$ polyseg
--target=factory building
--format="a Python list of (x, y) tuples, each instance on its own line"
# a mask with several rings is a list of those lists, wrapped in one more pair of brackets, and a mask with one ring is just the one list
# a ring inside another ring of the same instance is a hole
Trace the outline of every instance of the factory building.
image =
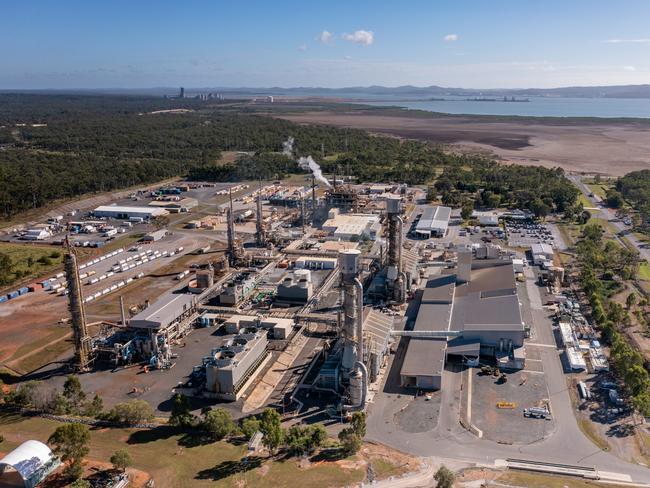
[(336, 268), (338, 262), (336, 258), (323, 257), (313, 256), (302, 256), (297, 258), (295, 262), (295, 268), (300, 269), (323, 270), (330, 270)]
[(240, 276), (228, 282), (223, 289), (219, 297), (219, 304), (230, 306), (235, 306), (248, 297), (251, 292), (255, 289), (257, 282), (254, 277), (246, 276)]
[(195, 312), (196, 302), (196, 298), (194, 295), (181, 293), (172, 293), (158, 300), (141, 312), (130, 319), (129, 324), (130, 328), (137, 328), (155, 330), (157, 331), (162, 330), (169, 331), (179, 325), (184, 319), (189, 317)]
[(239, 334), (228, 340), (220, 347), (212, 350), (209, 356), (204, 359), (206, 378), (205, 388), (208, 397), (232, 401), (236, 401), (244, 391), (246, 387), (255, 377), (259, 371), (261, 366), (269, 357), (267, 350), (268, 342), (265, 331), (253, 329), (242, 329)]
[(44, 240), (48, 238), (52, 235), (48, 229), (43, 227), (36, 227), (28, 230), (25, 234), (21, 236), (21, 239), (26, 240), (34, 241), (39, 240)]
[(167, 234), (167, 230), (165, 229), (162, 229), (148, 233), (141, 239), (145, 242), (156, 242), (164, 238)]
[(524, 339), (526, 331), (522, 320), (512, 261), (503, 259), (472, 259), (471, 251), (460, 251), (457, 268), (449, 273), (430, 279), (421, 295), (420, 304), (401, 370), (401, 385), (431, 389), (439, 389), (446, 360), (450, 355), (467, 360), (476, 360), (481, 355), (495, 357), (500, 367), (516, 369), (523, 368), (525, 360)]
[(390, 346), (392, 341), (391, 336), (394, 326), (394, 317), (382, 313), (374, 309), (370, 309), (365, 315), (363, 323), (363, 331), (364, 341), (366, 345), (366, 356), (365, 361), (368, 367), (369, 379), (371, 383), (377, 380), (381, 368), (385, 363), (390, 353)]
[(193, 208), (198, 207), (198, 200), (194, 198), (182, 198), (178, 200), (155, 200), (149, 203), (149, 206), (158, 208), (162, 208), (167, 210), (171, 213), (188, 212)]
[(137, 218), (145, 220), (157, 217), (158, 216), (168, 215), (169, 212), (165, 209), (161, 208), (137, 207), (112, 205), (111, 205), (97, 207), (93, 212), (95, 217), (100, 217), (126, 220), (134, 218)]
[(366, 239), (375, 240), (381, 228), (380, 220), (378, 215), (366, 214), (341, 214), (338, 209), (331, 209), (328, 214), (328, 218), (323, 225), (322, 229), (336, 239), (345, 240), (359, 240)]
[(311, 271), (307, 269), (296, 269), (294, 272), (284, 277), (282, 281), (278, 285), (276, 299), (281, 302), (292, 303), (305, 303), (313, 296), (313, 286), (312, 282)]
[(533, 263), (536, 265), (543, 265), (550, 262), (551, 266), (553, 261), (554, 253), (553, 248), (551, 245), (543, 243), (533, 243), (531, 246), (531, 252), (533, 259)]
[(426, 207), (416, 226), (415, 232), (416, 236), (423, 238), (438, 237), (444, 237), (447, 232), (451, 215), (451, 208), (442, 206)]

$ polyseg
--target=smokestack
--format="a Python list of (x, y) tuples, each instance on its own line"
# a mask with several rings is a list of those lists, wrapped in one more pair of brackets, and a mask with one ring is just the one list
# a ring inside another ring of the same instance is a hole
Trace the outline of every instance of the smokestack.
[(126, 326), (127, 325), (126, 323), (125, 312), (123, 296), (121, 294), (119, 298), (120, 303), (121, 323), (122, 326)]
[(262, 202), (262, 184), (260, 178), (259, 183), (259, 187), (257, 199), (257, 217), (256, 221), (257, 241), (257, 245), (260, 247), (264, 247), (266, 244), (266, 240), (265, 231), (263, 223)]
[(83, 299), (81, 282), (79, 275), (76, 253), (67, 236), (65, 240), (66, 252), (64, 260), (64, 265), (68, 287), (68, 300), (71, 317), (75, 354), (75, 367), (81, 372), (89, 370), (91, 348), (90, 339), (87, 329)]
[(230, 187), (229, 194), (229, 199), (230, 199), (228, 212), (227, 215), (227, 242), (229, 261), (230, 266), (235, 266), (237, 259), (237, 252), (235, 240), (234, 217), (232, 195), (232, 190)]
[(404, 303), (406, 292), (406, 277), (403, 270), (402, 259), (402, 245), (403, 223), (401, 216), (401, 198), (386, 198), (386, 208), (388, 223), (388, 245), (387, 276), (394, 300), (399, 303)]
[(316, 194), (315, 177), (316, 176), (312, 175), (312, 209), (315, 214), (315, 212), (317, 199), (316, 198)]
[(363, 308), (363, 290), (358, 279), (358, 262), (361, 252), (356, 249), (347, 249), (339, 252), (339, 267), (341, 274), (341, 279), (343, 290), (343, 318), (342, 331), (345, 341), (342, 367), (348, 372), (352, 371), (356, 361), (361, 360), (360, 352), (362, 351), (362, 338), (360, 333), (361, 325), (363, 318), (361, 312)]

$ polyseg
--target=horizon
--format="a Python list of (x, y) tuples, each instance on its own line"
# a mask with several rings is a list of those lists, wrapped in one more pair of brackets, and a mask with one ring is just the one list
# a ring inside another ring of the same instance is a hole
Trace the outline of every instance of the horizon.
[(176, 3), (145, 1), (134, 4), (120, 0), (107, 5), (70, 0), (59, 5), (39, 0), (25, 4), (12, 4), (5, 7), (7, 22), (0, 34), (0, 40), (11, 48), (6, 54), (0, 80), (1, 90), (74, 90), (149, 89), (183, 86), (233, 88), (311, 87), (332, 89), (375, 86), (436, 86), (464, 89), (510, 89), (639, 85), (650, 80), (650, 31), (645, 20), (650, 16), (650, 2), (631, 0), (615, 6), (604, 0), (565, 3), (555, 0), (540, 5), (524, 4), (511, 0), (492, 5), (469, 2), (412, 2), (405, 6), (390, 2), (349, 4), (339, 1), (307, 7), (293, 0), (286, 0), (277, 6), (254, 0), (243, 6), (193, 0), (179, 8)]

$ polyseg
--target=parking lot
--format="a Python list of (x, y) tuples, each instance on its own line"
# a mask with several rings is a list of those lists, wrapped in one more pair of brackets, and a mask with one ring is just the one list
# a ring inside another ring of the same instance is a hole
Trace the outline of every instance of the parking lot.
[(508, 222), (505, 227), (508, 245), (512, 247), (529, 247), (533, 244), (548, 244), (555, 247), (555, 239), (550, 229), (544, 224), (529, 222)]
[[(544, 406), (548, 400), (548, 390), (544, 374), (527, 371), (519, 371), (507, 374), (507, 382), (501, 382), (498, 377), (487, 374), (482, 374), (479, 369), (471, 370), (472, 378), (472, 423), (483, 432), (483, 438), (503, 443), (528, 444), (546, 437), (554, 428), (554, 420), (537, 419), (524, 416), (523, 410), (527, 408)], [(499, 404), (504, 408), (499, 408)]]

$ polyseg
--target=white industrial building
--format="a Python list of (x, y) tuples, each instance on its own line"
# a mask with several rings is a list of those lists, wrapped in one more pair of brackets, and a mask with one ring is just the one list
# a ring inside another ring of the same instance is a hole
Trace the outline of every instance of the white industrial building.
[(356, 240), (364, 238), (375, 240), (381, 229), (381, 223), (378, 215), (368, 214), (340, 214), (336, 208), (329, 211), (328, 218), (323, 225), (322, 229), (337, 239), (348, 240)]
[(551, 245), (544, 243), (535, 243), (531, 245), (531, 252), (533, 259), (533, 263), (536, 265), (542, 265), (545, 263), (550, 261), (552, 265), (554, 254), (553, 248)]
[(295, 268), (300, 269), (325, 270), (337, 268), (338, 261), (336, 258), (313, 256), (302, 256), (297, 258), (295, 262)]
[(128, 220), (127, 219), (135, 218), (150, 219), (159, 216), (168, 215), (169, 212), (165, 209), (152, 207), (137, 207), (113, 205), (98, 206), (93, 212), (95, 217), (101, 217)]
[(433, 207), (427, 207), (422, 214), (416, 226), (415, 232), (418, 237), (424, 238), (428, 238), (433, 236), (438, 237), (443, 237), (446, 235), (452, 210), (450, 207), (438, 206)]
[(21, 239), (34, 241), (35, 240), (44, 240), (51, 237), (51, 233), (47, 229), (43, 228), (34, 228), (28, 230), (22, 237)]
[(32, 488), (38, 485), (51, 473), (58, 468), (61, 463), (59, 459), (55, 456), (47, 445), (35, 440), (28, 440), (0, 459), (0, 486), (23, 486), (27, 488)]

